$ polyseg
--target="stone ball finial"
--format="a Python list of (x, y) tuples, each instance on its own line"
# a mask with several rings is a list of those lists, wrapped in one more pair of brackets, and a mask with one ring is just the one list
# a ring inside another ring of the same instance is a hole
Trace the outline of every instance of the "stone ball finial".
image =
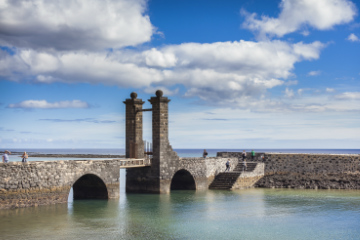
[(132, 92), (130, 95), (130, 96), (132, 99), (136, 99), (137, 97), (137, 93), (136, 92)]
[(163, 95), (163, 91), (161, 90), (157, 90), (156, 93), (155, 93), (158, 98), (162, 97)]

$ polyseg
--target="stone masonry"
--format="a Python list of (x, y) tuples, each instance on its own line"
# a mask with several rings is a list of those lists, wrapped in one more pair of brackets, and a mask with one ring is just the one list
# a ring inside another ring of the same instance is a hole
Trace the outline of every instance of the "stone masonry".
[[(140, 169), (127, 169), (126, 182), (126, 192), (133, 192), (164, 193), (169, 193), (174, 175), (181, 170), (187, 170), (194, 179), (197, 190), (207, 190), (209, 186), (217, 174), (225, 170), (225, 164), (228, 158), (224, 158), (220, 157), (216, 158), (179, 158), (176, 152), (174, 152), (169, 142), (168, 117), (168, 103), (171, 101), (166, 97), (164, 97), (162, 91), (158, 90), (155, 97), (151, 97), (149, 101), (152, 105), (152, 123), (153, 155), (151, 167)], [(134, 115), (126, 116), (127, 122), (135, 122)], [(231, 158), (232, 166), (237, 166), (238, 158)], [(133, 99), (134, 102), (142, 102), (142, 99)], [(127, 134), (126, 144), (130, 142)], [(138, 95), (132, 93), (133, 97)], [(139, 151), (144, 151), (142, 147)], [(128, 109), (125, 113), (128, 114)]]
[[(0, 209), (23, 207), (61, 203), (67, 203), (69, 192), (72, 186), (81, 178), (85, 176), (91, 176), (91, 180), (98, 179), (96, 183), (100, 183), (107, 188), (102, 191), (108, 194), (100, 198), (119, 198), (119, 180), (120, 168), (124, 168), (134, 166), (139, 166), (150, 163), (140, 160), (127, 161), (119, 160), (80, 160), (78, 161), (50, 161), (32, 162), (24, 163), (20, 162), (0, 163)], [(85, 181), (85, 188), (91, 187), (91, 183)], [(77, 195), (76, 191), (74, 188), (74, 197)], [(90, 196), (93, 198), (97, 196)]]
[[(302, 154), (280, 153), (258, 153), (254, 161), (262, 162), (265, 163), (265, 176), (256, 183), (256, 187), (277, 188), (289, 188), (312, 189), (360, 189), (360, 154)], [(218, 157), (239, 157), (242, 152), (219, 152)]]
[(141, 99), (137, 99), (137, 94), (133, 92), (131, 95), (131, 99), (127, 99), (123, 102), (126, 106), (126, 158), (144, 158), (144, 153), (143, 148), (144, 150), (143, 133), (143, 124), (142, 106), (145, 102), (144, 103)]

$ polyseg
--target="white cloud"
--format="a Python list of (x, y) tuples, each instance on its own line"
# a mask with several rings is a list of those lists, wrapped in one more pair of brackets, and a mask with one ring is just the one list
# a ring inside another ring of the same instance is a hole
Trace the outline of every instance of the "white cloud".
[(302, 88), (297, 90), (299, 96), (300, 96), (306, 91), (310, 91), (314, 89), (308, 88)]
[(148, 87), (144, 89), (146, 90), (144, 90), (146, 93), (153, 94), (158, 90), (162, 90), (164, 95), (167, 96), (172, 96), (178, 94), (179, 90), (179, 88), (177, 88), (173, 90), (171, 90), (165, 87), (161, 86), (156, 86), (158, 87)]
[(341, 94), (339, 94), (334, 96), (335, 99), (342, 100), (360, 100), (360, 92), (345, 92)]
[(66, 101), (62, 101), (50, 103), (45, 100), (27, 100), (19, 103), (11, 104), (8, 105), (8, 108), (13, 108), (34, 109), (51, 109), (70, 108), (89, 108), (89, 104), (85, 102), (78, 100)]
[(311, 76), (316, 76), (321, 74), (321, 71), (317, 70), (319, 71), (311, 71), (306, 75)]
[[(0, 43), (13, 48), (13, 54), (0, 49), (0, 77), (7, 80), (49, 83), (53, 82), (103, 84), (124, 87), (142, 88), (146, 93), (160, 88), (168, 95), (177, 94), (181, 85), (186, 88), (185, 96), (197, 98), (213, 105), (229, 106), (239, 108), (253, 109), (259, 111), (278, 111), (282, 109), (293, 109), (289, 104), (276, 99), (269, 99), (269, 89), (284, 85), (288, 86), (298, 83), (292, 78), (295, 63), (318, 59), (325, 45), (317, 41), (310, 43), (291, 43), (275, 40), (257, 41), (244, 41), (205, 43), (188, 43), (138, 50), (122, 48), (126, 46), (133, 46), (149, 41), (154, 32), (148, 16), (144, 14), (146, 7), (145, 0), (132, 1), (128, 0), (86, 1), (81, 0), (71, 1), (42, 1), (20, 1), (3, 1), (0, 7)], [(79, 105), (69, 101), (54, 103), (31, 100), (9, 105), (9, 107), (38, 108), (89, 107), (83, 102)], [(293, 101), (294, 91), (287, 89), (288, 100)], [(282, 14), (286, 14), (285, 7)], [(114, 48), (110, 52), (107, 48)]]
[(146, 65), (147, 65), (151, 67), (160, 67), (164, 68), (171, 67), (175, 66), (177, 59), (173, 53), (163, 53), (154, 48), (151, 48), (153, 49), (143, 52), (144, 57), (145, 55), (145, 59)]
[[(301, 61), (318, 59), (324, 44), (317, 42), (306, 44), (301, 42), (293, 44), (276, 40), (263, 42), (242, 41), (209, 43), (205, 44), (193, 43), (166, 46), (161, 48), (142, 51), (130, 50), (118, 50), (111, 53), (105, 52), (88, 53), (80, 52), (69, 52), (18, 50), (15, 55), (10, 55), (3, 52), (0, 56), (0, 61), (7, 67), (0, 70), (0, 75), (6, 78), (15, 80), (26, 79), (33, 75), (36, 81), (45, 83), (58, 82), (83, 82), (95, 84), (99, 83), (124, 87), (148, 88), (161, 86), (169, 89), (173, 86), (179, 84), (184, 85), (188, 90), (186, 95), (190, 97), (196, 96), (201, 99), (213, 102), (226, 99), (232, 100), (236, 98), (251, 97), (257, 98), (266, 93), (267, 90), (287, 83), (287, 79), (293, 75), (294, 64)], [(15, 69), (22, 69), (21, 74), (14, 75)], [(294, 80), (288, 83), (293, 84)]]
[(347, 40), (354, 42), (360, 42), (360, 39), (353, 33), (352, 33), (348, 36)]
[(310, 26), (316, 29), (323, 30), (331, 29), (333, 26), (341, 24), (347, 23), (353, 20), (356, 13), (356, 8), (355, 4), (348, 0), (315, 0), (317, 1), (309, 0), (282, 0), (280, 5), (281, 11), (278, 18), (274, 18), (266, 16), (261, 16), (261, 19), (258, 19), (256, 13), (250, 14), (243, 10), (242, 13), (246, 16), (246, 20), (242, 26), (246, 28), (258, 33), (260, 38), (263, 38), (267, 36), (274, 36), (281, 37), (287, 34), (300, 30), (305, 26)]
[(293, 98), (294, 96), (294, 91), (291, 89), (286, 88), (285, 91), (285, 97), (289, 98)]
[(330, 93), (335, 92), (335, 89), (331, 88), (326, 88), (326, 92)]
[(0, 45), (12, 46), (24, 48), (43, 49), (72, 50), (100, 50), (110, 48), (120, 48), (126, 46), (134, 46), (149, 41), (154, 32), (154, 28), (151, 23), (148, 15), (144, 15), (146, 8), (146, 0), (94, 0), (90, 1), (86, 0), (55, 0), (51, 1), (41, 0), (2, 0), (0, 6)]

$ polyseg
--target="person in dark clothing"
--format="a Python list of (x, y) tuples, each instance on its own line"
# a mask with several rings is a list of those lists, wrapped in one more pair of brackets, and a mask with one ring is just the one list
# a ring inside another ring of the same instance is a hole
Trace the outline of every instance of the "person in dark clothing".
[(246, 151), (244, 149), (242, 155), (243, 160), (246, 159)]
[(246, 152), (244, 149), (242, 154), (243, 160), (243, 171), (246, 171), (247, 169), (246, 156), (247, 158), (246, 153)]
[(206, 150), (207, 149), (204, 149), (203, 156), (203, 158), (206, 158), (208, 154)]

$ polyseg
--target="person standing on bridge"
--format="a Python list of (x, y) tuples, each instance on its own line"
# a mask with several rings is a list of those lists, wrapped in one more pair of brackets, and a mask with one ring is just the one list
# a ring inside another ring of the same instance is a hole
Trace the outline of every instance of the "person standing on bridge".
[(242, 156), (243, 162), (245, 158), (246, 160), (247, 155), (246, 157), (246, 152), (247, 151), (243, 150)]
[(203, 156), (203, 158), (206, 158), (208, 154), (206, 150), (207, 149), (204, 149)]
[(5, 150), (3, 157), (3, 163), (8, 163), (9, 162), (9, 158), (8, 154), (11, 154), (11, 152), (7, 150)]
[(255, 157), (255, 151), (253, 150), (252, 149), (251, 154), (252, 161), (254, 161)]
[(28, 155), (25, 151), (21, 157), (22, 157), (22, 162), (27, 162), (28, 156)]

